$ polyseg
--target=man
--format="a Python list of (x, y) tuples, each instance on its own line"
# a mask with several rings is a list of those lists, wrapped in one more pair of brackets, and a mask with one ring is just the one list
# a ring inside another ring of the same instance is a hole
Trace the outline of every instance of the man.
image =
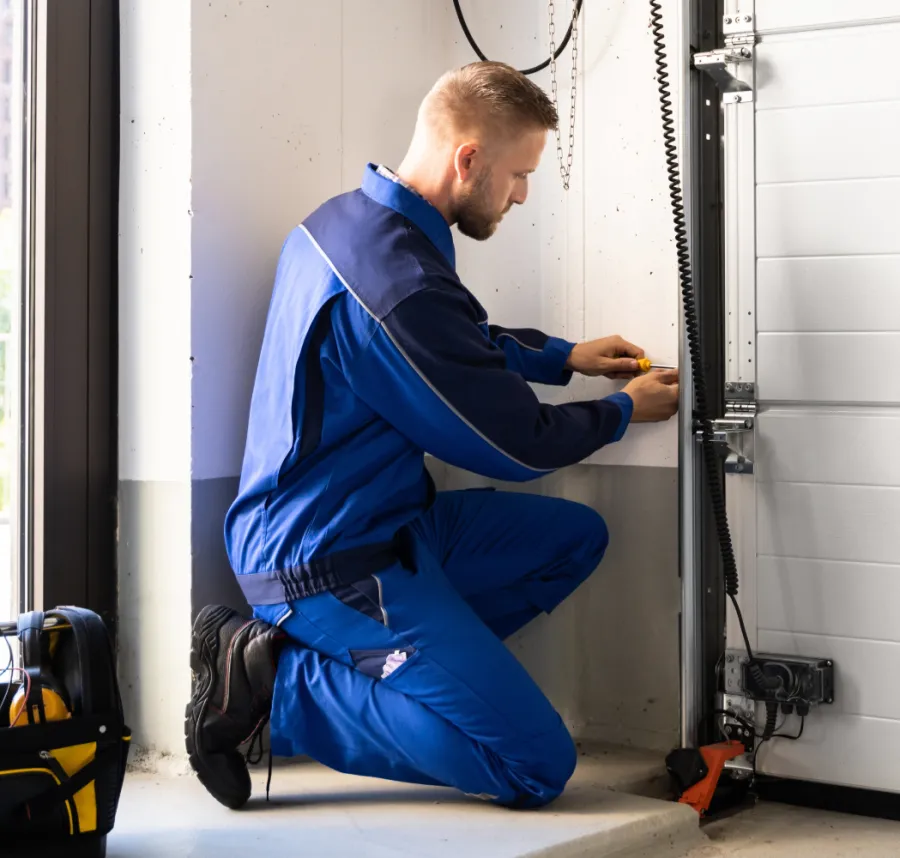
[[(538, 807), (558, 797), (574, 770), (576, 753), (563, 721), (502, 641), (542, 612), (552, 611), (595, 570), (608, 544), (604, 521), (589, 508), (557, 498), (486, 491), (436, 493), (425, 469), (424, 453), (498, 480), (526, 481), (576, 463), (622, 437), (630, 423), (667, 420), (677, 409), (677, 375), (669, 372), (636, 377), (642, 351), (617, 336), (577, 345), (530, 330), (506, 330), (489, 324), (484, 309), (456, 276), (451, 226), (479, 241), (490, 237), (512, 204), (522, 204), (557, 114), (542, 90), (505, 64), (477, 63), (443, 76), (421, 105), (411, 149), (396, 174), (370, 165), (359, 190), (331, 199), (291, 233), (282, 249), (256, 378), (240, 491), (226, 518), (227, 551), (255, 618), (247, 621), (225, 607), (207, 607), (196, 618), (192, 648), (193, 696), (187, 710), (187, 747), (193, 766), (210, 793), (230, 808), (241, 807), (250, 796), (250, 778), (239, 748), (271, 718), (272, 751), (280, 756), (308, 755), (342, 772), (455, 788), (509, 807)], [(527, 382), (566, 385), (573, 372), (634, 380), (607, 399), (554, 406), (541, 404)]]

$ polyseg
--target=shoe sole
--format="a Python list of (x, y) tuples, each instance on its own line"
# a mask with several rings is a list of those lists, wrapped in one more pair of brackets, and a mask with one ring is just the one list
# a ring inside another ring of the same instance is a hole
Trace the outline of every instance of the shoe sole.
[(208, 707), (211, 694), (217, 680), (216, 665), (219, 646), (218, 629), (234, 614), (228, 607), (220, 606), (204, 614), (199, 615), (192, 631), (192, 643), (190, 657), (190, 664), (193, 676), (192, 700), (186, 706), (184, 728), (186, 749), (191, 767), (207, 791), (220, 803), (233, 810), (238, 810), (246, 804), (249, 796), (224, 793), (217, 787), (215, 775), (206, 766), (199, 739), (199, 731)]

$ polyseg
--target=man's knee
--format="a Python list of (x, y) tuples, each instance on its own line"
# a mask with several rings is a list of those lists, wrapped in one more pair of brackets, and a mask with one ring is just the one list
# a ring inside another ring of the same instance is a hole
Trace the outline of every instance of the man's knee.
[(552, 739), (547, 740), (544, 746), (541, 770), (545, 783), (546, 793), (549, 801), (559, 796), (564, 790), (575, 771), (577, 760), (577, 750), (573, 740), (564, 724), (560, 723), (560, 727), (555, 733)]
[(577, 751), (574, 743), (564, 724), (560, 721), (559, 728), (550, 734), (545, 734), (534, 740), (532, 745), (523, 754), (523, 760), (514, 769), (514, 779), (516, 783), (516, 797), (511, 805), (517, 808), (525, 809), (545, 806), (560, 796), (574, 773), (577, 761)]
[(583, 571), (584, 578), (590, 575), (602, 561), (609, 543), (609, 533), (605, 521), (600, 514), (590, 507), (573, 501), (570, 508), (572, 532), (572, 559), (579, 564)]
[(604, 556), (608, 542), (608, 532), (603, 518), (591, 508), (575, 502), (565, 501), (564, 514), (556, 518), (551, 538), (555, 539), (553, 560), (537, 574), (531, 590), (532, 604), (549, 613), (581, 585), (596, 569)]

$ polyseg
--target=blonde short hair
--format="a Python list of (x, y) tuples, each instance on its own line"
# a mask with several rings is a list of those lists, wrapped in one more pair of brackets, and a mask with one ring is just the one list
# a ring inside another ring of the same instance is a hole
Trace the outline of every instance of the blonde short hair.
[(457, 132), (468, 132), (487, 128), (504, 135), (517, 134), (524, 130), (552, 130), (558, 125), (558, 112), (543, 89), (511, 66), (498, 62), (476, 62), (445, 73), (436, 83), (422, 105), (430, 121), (446, 126)]

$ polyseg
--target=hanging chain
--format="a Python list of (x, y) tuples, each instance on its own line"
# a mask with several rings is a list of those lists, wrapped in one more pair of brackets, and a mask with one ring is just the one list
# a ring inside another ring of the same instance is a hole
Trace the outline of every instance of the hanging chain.
[[(578, 29), (578, 6), (573, 3), (572, 30), (571, 41), (572, 60), (568, 152), (564, 158), (560, 122), (556, 128), (557, 151), (559, 166), (564, 188), (568, 192), (573, 160), (575, 137), (577, 85), (577, 67), (578, 51), (577, 47)], [(555, 7), (554, 0), (549, 0), (550, 69), (551, 77), (551, 88), (554, 105), (559, 112), (558, 90), (556, 62), (555, 56), (556, 48)]]

